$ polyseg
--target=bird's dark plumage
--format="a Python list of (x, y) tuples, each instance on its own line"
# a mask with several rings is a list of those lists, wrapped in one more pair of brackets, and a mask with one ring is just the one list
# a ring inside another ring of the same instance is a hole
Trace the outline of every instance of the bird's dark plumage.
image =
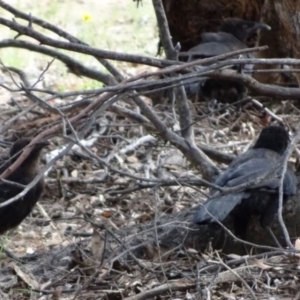
[[(284, 128), (277, 126), (270, 126), (263, 129), (253, 148), (236, 158), (223, 173), (219, 176), (215, 182), (216, 185), (228, 188), (237, 186), (253, 180), (257, 181), (255, 185), (238, 192), (224, 195), (215, 195), (204, 203), (202, 207), (197, 211), (194, 217), (194, 222), (200, 224), (213, 223), (217, 221), (221, 222), (230, 214), (233, 218), (235, 231), (237, 235), (245, 238), (248, 220), (251, 215), (259, 215), (263, 227), (269, 226), (277, 212), (278, 206), (278, 192), (280, 181), (280, 170), (263, 180), (257, 180), (260, 176), (277, 167), (283, 154), (287, 147), (289, 140), (288, 132)], [(284, 199), (296, 193), (297, 181), (292, 169), (289, 165), (284, 178), (283, 187), (283, 191)]]
[[(250, 34), (259, 30), (270, 30), (270, 27), (266, 24), (243, 20), (234, 18), (225, 21), (220, 30), (220, 32), (206, 32), (201, 35), (201, 43), (189, 50), (190, 54), (188, 61), (202, 58), (206, 58), (228, 53), (233, 51), (240, 50), (247, 48), (246, 41)], [(191, 84), (186, 87), (187, 93), (191, 94), (198, 91), (202, 97), (209, 99), (216, 99), (225, 102), (232, 102), (240, 100), (245, 96), (246, 88), (241, 84), (233, 81), (212, 79), (207, 79), (202, 85), (196, 84)], [(243, 65), (243, 70), (252, 71), (253, 65)], [(238, 56), (242, 58), (253, 58), (252, 54), (246, 54)], [(234, 69), (240, 69), (240, 66), (235, 66)]]
[[(40, 197), (42, 193), (44, 185), (43, 177), (25, 196), (10, 204), (4, 207), (0, 208), (0, 234), (19, 225), (29, 214)], [(29, 155), (18, 168), (7, 177), (6, 180), (23, 185), (29, 184), (35, 177), (38, 173), (39, 169), (39, 160), (41, 149), (49, 143), (47, 142), (38, 142), (31, 148), (31, 152)], [(10, 165), (12, 165), (21, 154), (24, 147), (25, 147), (30, 143), (30, 139), (24, 139), (17, 140), (10, 149), (10, 159), (1, 166), (0, 173), (4, 172)], [(14, 186), (8, 183), (0, 182), (0, 204), (15, 196), (23, 190), (21, 187)]]
[(263, 23), (260, 23), (234, 18), (225, 21), (221, 28), (220, 27), (220, 32), (210, 32), (202, 33), (201, 38), (201, 43), (187, 51), (191, 53), (189, 60), (194, 60), (194, 59), (211, 57), (242, 49), (247, 48), (246, 41), (250, 34), (258, 30), (270, 30), (269, 26)]

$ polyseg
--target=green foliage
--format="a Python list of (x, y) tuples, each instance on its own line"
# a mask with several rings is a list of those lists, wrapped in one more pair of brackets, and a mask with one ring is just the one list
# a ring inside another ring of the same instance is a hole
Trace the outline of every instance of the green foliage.
[[(15, 1), (15, 7), (24, 12), (45, 20), (66, 31), (94, 47), (114, 51), (130, 53), (135, 53), (153, 56), (156, 54), (157, 36), (155, 17), (151, 1), (144, 1), (142, 5), (138, 9), (133, 1), (101, 0), (95, 0), (79, 1), (67, 0), (63, 1), (57, 0), (46, 0), (41, 4), (39, 0), (25, 1)], [(1, 49), (1, 60), (5, 65), (20, 68), (32, 76), (37, 76), (45, 67), (52, 58), (25, 50), (13, 48)], [(72, 83), (66, 82), (70, 74), (65, 72), (66, 70), (65, 66), (57, 61), (55, 61), (46, 74), (59, 74), (66, 73), (65, 77), (59, 77), (59, 82), (56, 87), (60, 90), (69, 90), (70, 86), (78, 88), (100, 88), (102, 84), (92, 80), (74, 76), (72, 78)], [(77, 53), (59, 50), (64, 53), (92, 68), (104, 70), (100, 64), (95, 58)], [(0, 32), (2, 39), (9, 38), (13, 38), (17, 35), (13, 31), (7, 30), (4, 26), (0, 28)], [(40, 32), (56, 39), (61, 39), (54, 34), (35, 25), (33, 27)], [(7, 12), (1, 11), (2, 17), (13, 18)], [(123, 70), (126, 69), (126, 65), (118, 63), (115, 64)], [(27, 24), (23, 20), (17, 19), (18, 23)], [(18, 37), (26, 40), (33, 41), (25, 37)], [(73, 80), (77, 80), (77, 84), (74, 84)]]

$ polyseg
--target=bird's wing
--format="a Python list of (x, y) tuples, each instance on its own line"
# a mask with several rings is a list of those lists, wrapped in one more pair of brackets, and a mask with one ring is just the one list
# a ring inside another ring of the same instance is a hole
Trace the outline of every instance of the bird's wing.
[[(272, 155), (267, 155), (263, 157), (251, 157), (247, 160), (228, 168), (225, 172), (220, 175), (215, 182), (215, 184), (224, 187), (232, 187), (237, 186), (242, 184), (256, 179), (269, 171), (276, 166), (279, 161), (275, 154), (273, 157)], [(289, 166), (285, 175), (284, 180), (283, 187), (283, 191), (285, 195), (292, 195), (296, 193), (296, 186), (297, 180), (291, 167)], [(273, 190), (277, 190), (279, 188), (280, 180), (280, 170), (269, 179), (263, 180), (255, 185), (254, 188), (259, 188), (261, 187)]]
[(284, 194), (288, 196), (295, 195), (297, 190), (297, 183), (298, 181), (291, 166), (289, 164), (284, 178), (283, 187)]
[[(251, 149), (239, 157), (219, 176), (215, 182), (215, 184), (223, 187), (233, 187), (256, 179), (260, 176), (269, 171), (279, 163), (280, 155), (272, 151), (264, 149)], [(240, 204), (242, 200), (251, 196), (250, 190), (251, 186), (245, 190), (240, 192), (224, 195), (220, 195), (213, 197), (206, 201), (200, 209), (196, 213), (194, 217), (194, 223), (203, 224), (216, 221), (214, 220), (223, 221), (236, 206)], [(297, 180), (291, 167), (289, 165), (284, 178), (283, 187), (284, 195), (288, 196), (296, 193), (297, 184)], [(272, 190), (277, 190), (280, 183), (280, 170), (272, 176), (272, 178), (262, 181), (258, 184), (256, 184), (255, 188), (266, 188)]]
[[(214, 222), (216, 218), (220, 222), (224, 220), (237, 205), (241, 204), (242, 200), (248, 198), (251, 194), (245, 191), (238, 192), (224, 195), (219, 195), (210, 199), (204, 203), (202, 207), (197, 211), (194, 217), (194, 222), (198, 224), (204, 224)], [(230, 167), (223, 173), (219, 177), (214, 184), (224, 187), (233, 187), (247, 182), (256, 178), (268, 169), (270, 168), (270, 164), (265, 161), (267, 160), (260, 158), (256, 159), (252, 159), (244, 162), (232, 168)], [(273, 186), (273, 182), (269, 181), (265, 185)]]
[(254, 179), (266, 172), (276, 165), (273, 159), (252, 157), (245, 161), (239, 164), (229, 168), (218, 177), (215, 183), (216, 185), (230, 187), (236, 186)]
[(217, 219), (219, 222), (223, 221), (234, 208), (241, 203), (242, 200), (249, 197), (251, 195), (245, 192), (240, 192), (242, 193), (238, 193), (232, 194), (219, 196), (214, 198), (212, 198), (205, 202), (202, 207), (198, 209), (194, 216), (194, 223), (200, 224), (204, 224), (208, 223), (213, 222)]
[(231, 34), (230, 33), (222, 32), (206, 32), (201, 34), (201, 41), (202, 43), (215, 42), (221, 42), (225, 43), (231, 41), (240, 41)]
[[(0, 182), (0, 203), (2, 203), (11, 198), (15, 196), (23, 190), (22, 188), (17, 186), (13, 186), (13, 184), (2, 182)], [(33, 176), (25, 176), (25, 173), (19, 168), (10, 175), (6, 180), (8, 181), (15, 182), (17, 183), (25, 186), (31, 182), (34, 178)], [(2, 213), (3, 209), (0, 209), (0, 214)]]
[[(0, 202), (1, 204), (13, 197), (20, 192), (23, 190), (18, 187), (10, 185), (12, 184), (5, 183), (1, 182), (3, 183), (0, 183)], [(7, 219), (10, 214), (10, 206), (5, 206), (1, 208), (0, 209), (0, 218), (2, 221), (2, 223), (4, 219)], [(2, 228), (0, 228), (0, 232), (2, 232)], [(1, 225), (4, 225), (1, 223), (0, 221)]]
[[(240, 50), (248, 47), (238, 39), (229, 33), (223, 32), (206, 32), (201, 34), (201, 40), (202, 42), (198, 45), (190, 49), (189, 52), (196, 53), (190, 57), (189, 61), (199, 58), (204, 57), (209, 57), (222, 54), (236, 50)], [(253, 69), (253, 64), (247, 64), (243, 66), (243, 70), (251, 73)], [(251, 53), (247, 53), (241, 55), (237, 57), (231, 57), (234, 58), (253, 58), (253, 55)]]
[(201, 35), (202, 42), (189, 50), (189, 52), (197, 53), (197, 55), (201, 55), (209, 57), (210, 56), (214, 56), (230, 52), (236, 50), (240, 50), (248, 47), (246, 45), (231, 34), (223, 32), (218, 32), (216, 33), (212, 32), (208, 32)]
[(192, 48), (187, 52), (190, 52), (193, 56), (202, 57), (210, 57), (219, 55), (233, 51), (232, 46), (231, 44), (225, 44), (218, 42), (210, 42), (206, 43), (200, 44)]
[[(275, 166), (272, 162), (272, 160), (265, 159), (255, 158), (241, 165), (231, 173), (230, 179), (225, 186), (231, 187), (239, 185), (253, 180), (268, 173)], [(257, 182), (255, 187), (266, 187), (271, 189), (275, 189), (278, 185), (278, 179), (277, 175), (274, 179), (273, 175), (271, 179), (263, 180), (258, 184)]]

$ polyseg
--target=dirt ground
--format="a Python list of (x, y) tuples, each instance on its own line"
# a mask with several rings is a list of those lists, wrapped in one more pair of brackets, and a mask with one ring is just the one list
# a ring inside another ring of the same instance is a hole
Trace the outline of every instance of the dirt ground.
[[(158, 134), (123, 114), (126, 110), (139, 115), (139, 109), (120, 92), (121, 96), (118, 100), (119, 110), (105, 110), (98, 114), (91, 129), (81, 138), (90, 152), (83, 151), (78, 147), (57, 161), (45, 177), (46, 183), (44, 195), (29, 217), (19, 226), (2, 237), (2, 245), (20, 257), (31, 255), (25, 263), (26, 268), (2, 254), (0, 274), (0, 299), (30, 299), (34, 300), (63, 299), (172, 299), (250, 299), (249, 286), (263, 299), (278, 299), (295, 293), (299, 277), (297, 266), (298, 257), (255, 257), (251, 262), (244, 260), (233, 271), (225, 268), (222, 259), (208, 248), (202, 257), (194, 248), (175, 247), (165, 253), (158, 251), (158, 239), (145, 246), (145, 252), (139, 256), (125, 248), (127, 240), (140, 238), (147, 230), (143, 227), (162, 216), (172, 217), (193, 207), (205, 199), (209, 188), (180, 184), (182, 178), (202, 179), (202, 173), (182, 153)], [(132, 0), (96, 0), (24, 1), (10, 0), (10, 5), (52, 23), (94, 47), (128, 53), (140, 54), (155, 57), (158, 39), (152, 0), (143, 0), (142, 6), (138, 8)], [(240, 110), (229, 106), (212, 113), (206, 102), (189, 102), (194, 123), (196, 145), (206, 145), (230, 155), (241, 153), (271, 119), (262, 108), (251, 104)], [(93, 90), (104, 87), (102, 83), (69, 73), (64, 64), (55, 59), (37, 86), (37, 94), (51, 105), (64, 111), (70, 118), (80, 113), (87, 104), (73, 105), (81, 101), (97, 102), (102, 94)], [(20, 49), (5, 48), (0, 50), (1, 62), (0, 83), (14, 90), (21, 79), (8, 72), (5, 67), (15, 67), (25, 71), (31, 83), (37, 80), (51, 60), (49, 57)], [(38, 107), (14, 120), (0, 138), (9, 141), (15, 136), (35, 136), (63, 122), (61, 116), (49, 109)], [(0, 119), (3, 125), (33, 104), (23, 92), (0, 88)], [(268, 101), (266, 106), (295, 131), (299, 123), (299, 111), (292, 101)], [(177, 134), (178, 120), (175, 108), (169, 103), (152, 107), (149, 99), (143, 97), (159, 117)], [(69, 126), (67, 131), (61, 130), (50, 138), (51, 144), (43, 153), (42, 165), (46, 164), (48, 154), (70, 143), (65, 135), (72, 136)], [(127, 77), (151, 68), (133, 64), (113, 62), (115, 66)], [(61, 51), (97, 70), (104, 70), (96, 59), (82, 54)], [(0, 25), (1, 39), (13, 38), (16, 34)], [(79, 132), (92, 118), (85, 116), (75, 129)], [(113, 237), (113, 244), (105, 245), (107, 234)], [(149, 290), (155, 293), (144, 298), (138, 296)], [(245, 259), (230, 254), (226, 259), (241, 260)], [(1, 10), (1, 17), (12, 18), (10, 14)], [(214, 274), (207, 271), (212, 267), (220, 266)], [(59, 257), (67, 266), (61, 266), (55, 261)], [(227, 166), (223, 163), (215, 162), (221, 170)], [(120, 238), (113, 235), (119, 231), (125, 234)], [(41, 29), (42, 33), (58, 38), (53, 34)], [(172, 180), (179, 183), (173, 184), (159, 185)], [(185, 224), (178, 225), (176, 229), (187, 227), (188, 219)], [(1, 147), (1, 153), (7, 151), (9, 147)], [(10, 276), (17, 282), (7, 283)], [(155, 222), (155, 235), (160, 230)], [(125, 228), (138, 228), (131, 231), (126, 232)], [(288, 286), (280, 286), (281, 282), (288, 282)], [(84, 92), (90, 92), (88, 100)], [(47, 99), (50, 93), (55, 99)], [(153, 179), (155, 184), (147, 186)], [(201, 278), (198, 272), (202, 268)], [(67, 91), (73, 95), (66, 96)], [(24, 24), (23, 20), (15, 19)], [(159, 289), (163, 290), (160, 297)]]
[[(157, 36), (154, 12), (151, 1), (145, 1), (138, 9), (135, 2), (131, 1), (102, 0), (98, 1), (91, 0), (81, 1), (66, 0), (50, 1), (23, 1), (13, 0), (8, 3), (25, 13), (31, 14), (62, 28), (71, 34), (96, 47), (114, 51), (152, 55), (156, 53)], [(32, 230), (28, 219), (28, 227), (24, 224), (20, 226), (8, 240), (8, 246), (11, 247), (13, 242), (15, 251), (20, 254), (29, 253), (62, 240), (58, 231), (49, 239), (46, 232), (40, 231)], [(45, 56), (19, 49), (7, 48), (0, 50), (2, 64), (7, 66), (20, 68), (26, 72), (31, 80), (35, 81), (38, 75), (50, 60)], [(41, 87), (54, 88), (61, 91), (65, 91), (93, 87), (95, 83), (66, 72), (66, 67), (59, 62), (55, 62), (45, 75)], [(17, 93), (12, 93), (0, 87), (2, 108), (8, 108), (7, 104), (13, 95), (17, 101), (21, 96)], [(76, 53), (74, 57), (84, 61), (86, 65), (99, 68), (99, 63), (93, 59)], [(0, 32), (2, 39), (15, 37), (14, 33), (1, 25)], [(12, 18), (11, 14), (1, 9), (1, 16)], [(10, 80), (2, 73), (1, 83), (5, 83)], [(126, 72), (130, 72), (130, 67), (127, 66)], [(15, 19), (24, 24), (24, 20)], [(132, 65), (131, 70), (136, 69)]]

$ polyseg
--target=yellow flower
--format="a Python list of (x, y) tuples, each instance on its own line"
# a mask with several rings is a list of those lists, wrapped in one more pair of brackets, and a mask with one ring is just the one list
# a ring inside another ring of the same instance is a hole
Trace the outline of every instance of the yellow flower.
[(84, 13), (81, 17), (84, 22), (91, 22), (92, 20), (92, 16), (90, 14), (86, 13)]

